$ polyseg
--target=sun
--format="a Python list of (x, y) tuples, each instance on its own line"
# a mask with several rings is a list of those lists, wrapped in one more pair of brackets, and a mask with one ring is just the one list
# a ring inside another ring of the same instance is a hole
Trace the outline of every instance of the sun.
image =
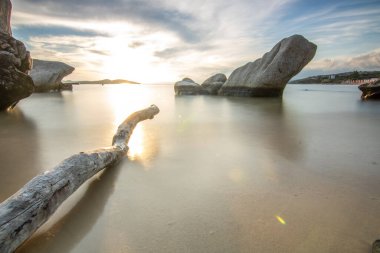
[(169, 63), (163, 60), (158, 59), (155, 55), (157, 48), (160, 43), (160, 39), (165, 39), (165, 37), (157, 38), (156, 44), (150, 40), (143, 42), (138, 42), (124, 35), (111, 37), (99, 37), (95, 42), (94, 48), (90, 50), (90, 54), (93, 54), (100, 66), (99, 71), (105, 78), (114, 79), (125, 79), (142, 83), (154, 83), (175, 80), (175, 75), (172, 70)]

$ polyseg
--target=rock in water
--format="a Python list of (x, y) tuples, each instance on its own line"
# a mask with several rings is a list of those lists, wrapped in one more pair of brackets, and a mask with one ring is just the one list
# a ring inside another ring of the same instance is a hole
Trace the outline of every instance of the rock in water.
[(201, 90), (201, 86), (193, 81), (193, 80), (189, 78), (185, 78), (181, 81), (176, 82), (174, 86), (175, 94), (178, 95), (195, 95), (199, 94)]
[(233, 71), (232, 73), (220, 90), (219, 95), (265, 97), (275, 97), (282, 96), (283, 90), (290, 79), (295, 75), (300, 72), (305, 65), (311, 61), (316, 52), (317, 46), (300, 35), (294, 35), (284, 39), (277, 43), (270, 52), (265, 53), (263, 57), (247, 64)]
[(358, 86), (358, 87), (362, 92), (361, 99), (365, 100), (370, 99), (380, 99), (380, 81), (378, 81), (374, 83), (365, 83), (361, 85)]
[(213, 95), (217, 95), (219, 90), (225, 82), (226, 82), (227, 78), (224, 74), (220, 73), (218, 73), (205, 80), (201, 85), (202, 89), (202, 93)]
[(62, 84), (62, 79), (66, 76), (72, 73), (75, 69), (75, 68), (64, 63), (56, 61), (48, 61), (33, 59), (33, 67), (30, 74), (34, 82), (37, 92), (44, 92), (54, 90), (59, 90)]
[(13, 107), (20, 100), (31, 95), (34, 90), (33, 80), (27, 75), (32, 65), (30, 54), (25, 48), (24, 44), (11, 36), (10, 18), (11, 14), (11, 4), (10, 0), (1, 0), (0, 3), (0, 110), (5, 110), (10, 107)]
[[(33, 93), (34, 89), (33, 82), (30, 76), (25, 73), (21, 72), (18, 67), (20, 62), (20, 58), (18, 58), (14, 55), (6, 51), (0, 51), (0, 110), (5, 110), (16, 105), (18, 101), (29, 96)], [(1, 32), (0, 35), (0, 43), (4, 42), (3, 41), (3, 37)]]

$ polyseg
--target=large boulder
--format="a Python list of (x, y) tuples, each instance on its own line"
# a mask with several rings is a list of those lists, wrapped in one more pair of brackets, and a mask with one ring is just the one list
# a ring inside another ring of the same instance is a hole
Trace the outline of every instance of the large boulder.
[(10, 107), (13, 107), (20, 100), (31, 95), (34, 90), (33, 80), (28, 76), (28, 72), (31, 68), (32, 62), (30, 54), (26, 49), (23, 43), (12, 37), (11, 34), (10, 19), (12, 6), (10, 0), (1, 0), (0, 3), (0, 110), (5, 110)]
[(213, 95), (217, 95), (219, 90), (226, 81), (227, 79), (227, 77), (223, 74), (221, 72), (210, 77), (204, 81), (201, 85), (202, 89), (201, 93)]
[(201, 90), (201, 86), (193, 81), (193, 80), (189, 78), (185, 78), (181, 81), (176, 82), (174, 86), (175, 94), (178, 95), (195, 95), (199, 94)]
[(300, 35), (294, 35), (284, 39), (277, 43), (270, 52), (265, 53), (263, 57), (238, 68), (234, 70), (226, 82), (219, 91), (219, 95), (266, 97), (275, 97), (282, 96), (283, 90), (290, 79), (301, 71), (305, 65), (309, 63), (316, 53), (317, 46)]
[(37, 92), (43, 92), (55, 90), (60, 90), (62, 83), (62, 79), (66, 76), (72, 73), (75, 69), (75, 68), (64, 63), (56, 61), (48, 61), (33, 59), (33, 67), (30, 73), (35, 85)]
[(373, 83), (366, 83), (358, 86), (358, 87), (362, 92), (361, 98), (364, 100), (371, 99), (380, 99), (380, 80)]

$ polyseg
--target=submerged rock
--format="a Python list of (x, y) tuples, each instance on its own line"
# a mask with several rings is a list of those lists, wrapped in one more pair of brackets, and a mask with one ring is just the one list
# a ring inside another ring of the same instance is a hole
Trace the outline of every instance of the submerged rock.
[(174, 86), (174, 90), (176, 95), (195, 95), (199, 94), (201, 90), (201, 86), (193, 81), (193, 80), (189, 78), (185, 78), (181, 81), (176, 82)]
[(227, 77), (223, 74), (221, 72), (210, 77), (204, 81), (201, 85), (202, 89), (201, 93), (213, 95), (217, 95), (219, 90), (226, 81), (227, 79)]
[(362, 92), (361, 99), (365, 100), (368, 99), (380, 99), (380, 80), (374, 83), (366, 83), (358, 86), (358, 87)]
[(35, 85), (37, 92), (44, 92), (54, 90), (59, 90), (62, 85), (62, 79), (66, 76), (72, 73), (75, 69), (75, 68), (64, 63), (56, 61), (48, 61), (33, 59), (33, 67), (30, 73)]
[(294, 35), (284, 39), (275, 45), (271, 51), (266, 53), (263, 57), (238, 68), (233, 72), (219, 91), (219, 95), (244, 96), (274, 97), (281, 96), (288, 81), (295, 75), (300, 72), (305, 65), (309, 63), (316, 53), (317, 46), (300, 35)]
[(33, 82), (28, 73), (32, 65), (32, 61), (29, 53), (22, 42), (12, 37), (10, 24), (11, 8), (12, 6), (9, 0), (0, 1), (0, 110), (5, 110), (16, 105), (18, 101), (31, 95), (34, 90)]

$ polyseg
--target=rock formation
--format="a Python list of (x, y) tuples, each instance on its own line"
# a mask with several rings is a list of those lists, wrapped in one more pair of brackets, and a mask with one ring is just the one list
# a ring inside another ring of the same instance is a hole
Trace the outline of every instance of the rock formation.
[(213, 95), (217, 95), (219, 90), (225, 82), (226, 82), (227, 78), (224, 74), (218, 73), (205, 80), (201, 85), (202, 88), (201, 93)]
[(62, 79), (73, 72), (75, 68), (68, 65), (64, 63), (56, 61), (48, 61), (33, 59), (33, 67), (30, 73), (35, 85), (37, 92), (44, 92), (54, 90), (60, 90), (62, 83)]
[(277, 43), (270, 52), (265, 53), (263, 57), (238, 68), (233, 72), (219, 91), (219, 95), (244, 96), (275, 97), (281, 96), (288, 81), (295, 75), (300, 72), (305, 65), (311, 61), (316, 52), (317, 46), (300, 35), (294, 35), (284, 39)]
[(361, 85), (358, 86), (358, 87), (362, 92), (361, 98), (364, 100), (369, 99), (380, 99), (380, 81), (378, 81), (374, 83), (365, 83)]
[(33, 64), (29, 53), (22, 42), (17, 40), (11, 36), (10, 20), (11, 8), (11, 4), (10, 0), (1, 0), (0, 5), (0, 61), (0, 110), (5, 110), (10, 107), (13, 107), (20, 100), (31, 95), (34, 89), (33, 81), (27, 74)]
[(175, 94), (178, 95), (195, 95), (199, 94), (201, 90), (201, 86), (189, 78), (185, 78), (181, 81), (176, 82), (174, 86)]
[(11, 36), (12, 36), (11, 27), (10, 21), (11, 17), (12, 4), (11, 4), (10, 0), (1, 0), (0, 3), (0, 29), (1, 31), (6, 33)]

